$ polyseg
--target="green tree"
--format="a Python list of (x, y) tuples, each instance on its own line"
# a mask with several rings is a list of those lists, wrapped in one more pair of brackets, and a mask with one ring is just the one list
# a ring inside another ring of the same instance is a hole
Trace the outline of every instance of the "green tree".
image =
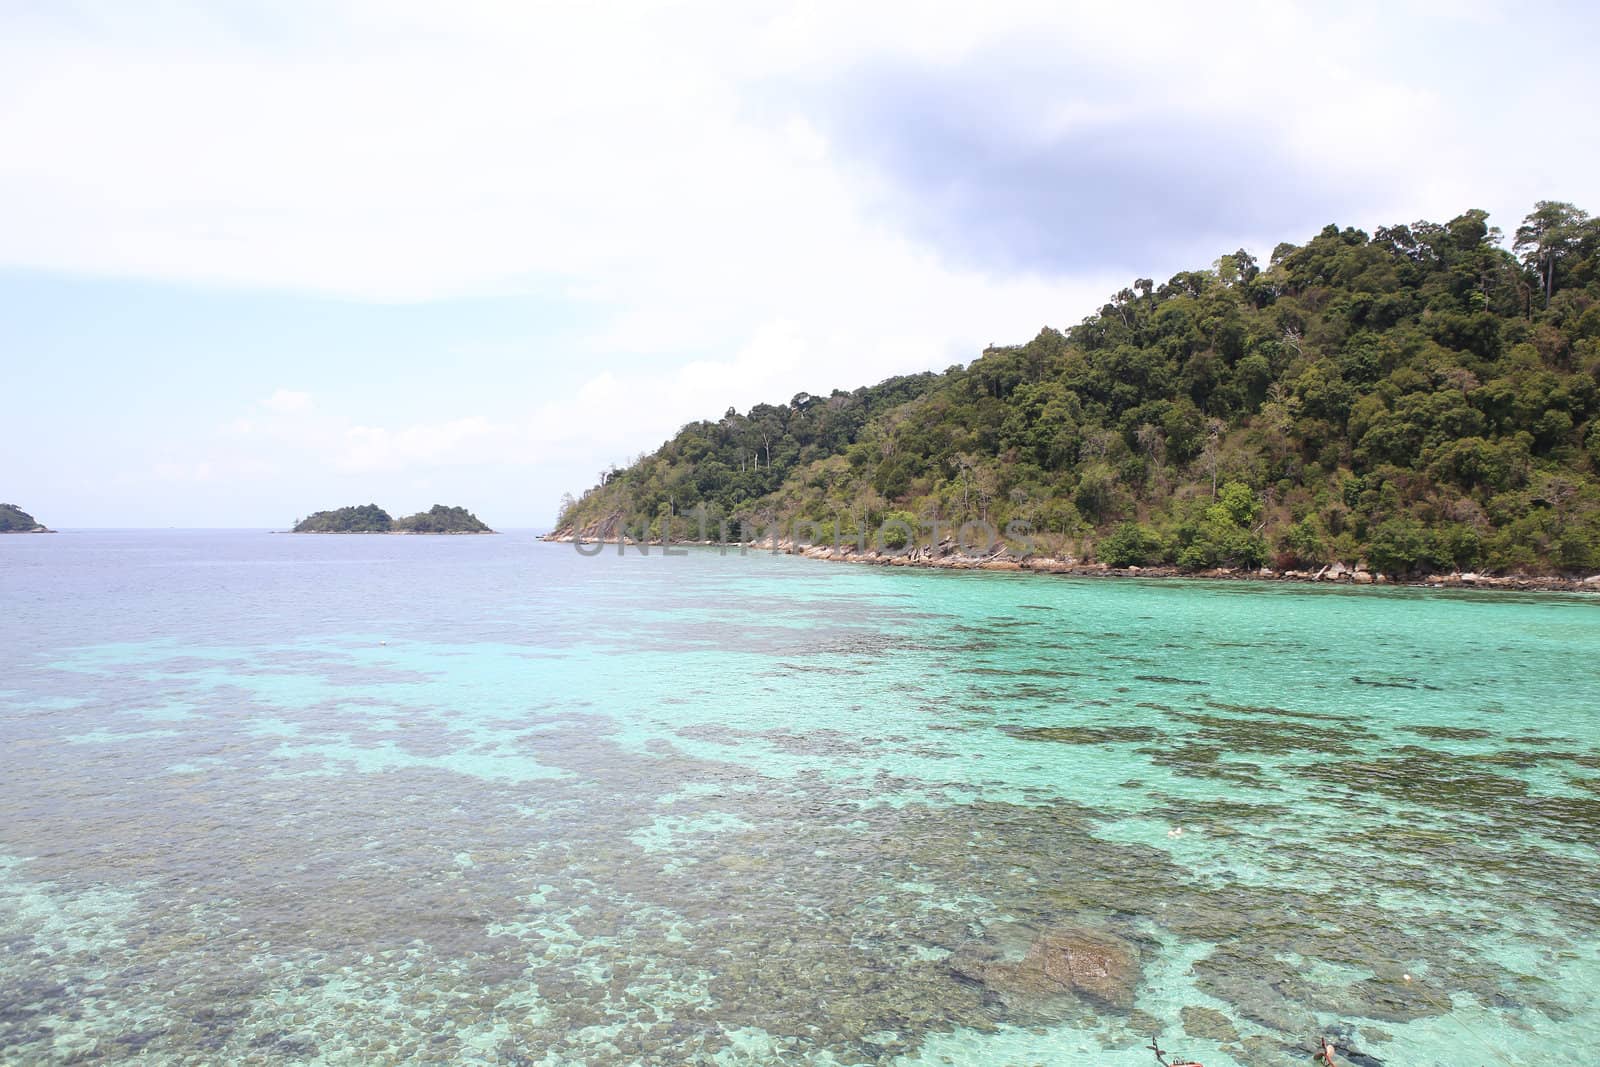
[(1368, 564), (1380, 573), (1404, 577), (1435, 562), (1435, 545), (1428, 531), (1415, 518), (1392, 518), (1380, 524), (1373, 532), (1366, 547)]
[(1539, 277), (1546, 307), (1555, 292), (1558, 266), (1574, 252), (1583, 235), (1583, 226), (1588, 220), (1587, 214), (1569, 203), (1557, 201), (1539, 201), (1516, 232), (1514, 249), (1522, 254), (1524, 264)]
[(1163, 562), (1166, 550), (1164, 541), (1156, 531), (1145, 525), (1130, 521), (1121, 524), (1109, 535), (1098, 543), (1096, 554), (1100, 561), (1114, 567), (1143, 566)]

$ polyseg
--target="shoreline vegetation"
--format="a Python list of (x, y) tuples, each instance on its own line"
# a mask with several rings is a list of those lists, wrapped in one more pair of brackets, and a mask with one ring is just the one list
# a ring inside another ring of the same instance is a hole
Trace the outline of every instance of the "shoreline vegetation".
[(38, 521), (34, 517), (14, 504), (0, 503), (0, 534), (56, 533)]
[(641, 540), (626, 535), (601, 537), (558, 530), (540, 537), (540, 541), (574, 545), (583, 555), (596, 556), (612, 545), (620, 555), (631, 548), (642, 552), (700, 548), (803, 556), (808, 559), (894, 567), (1024, 573), (1072, 577), (1157, 579), (1166, 578), (1325, 584), (1358, 587), (1402, 587), (1600, 593), (1600, 574), (1584, 578), (1526, 574), (1500, 575), (1460, 572), (1396, 577), (1338, 563), (1328, 564), (1313, 571), (1279, 571), (1267, 566), (1253, 570), (1225, 567), (1191, 571), (1171, 566), (1112, 565), (1068, 556), (1037, 555), (1002, 544), (985, 551), (975, 551), (950, 542), (889, 548), (855, 543), (823, 544), (769, 537), (739, 543), (709, 539)]
[(428, 511), (395, 519), (374, 503), (318, 512), (296, 521), (290, 532), (305, 534), (419, 534), (464, 535), (491, 534), (496, 532), (463, 507), (452, 507), (436, 504)]
[(1329, 225), (1303, 245), (1280, 244), (1264, 264), (1242, 249), (1160, 284), (1141, 277), (1076, 326), (1044, 329), (1025, 345), (989, 346), (973, 362), (825, 395), (806, 394), (687, 425), (654, 452), (607, 471), (581, 498), (564, 498), (554, 536), (654, 543), (788, 541), (829, 546), (823, 554), (870, 558), (867, 537), (888, 527), (1026, 529), (1029, 543), (1011, 557), (925, 548), (927, 565), (1156, 574), (1318, 576), (1345, 581), (1527, 587), (1592, 588), (1600, 567), (1600, 222), (1570, 204), (1542, 200), (1508, 239), (1476, 209), (1452, 219), (1361, 230)]

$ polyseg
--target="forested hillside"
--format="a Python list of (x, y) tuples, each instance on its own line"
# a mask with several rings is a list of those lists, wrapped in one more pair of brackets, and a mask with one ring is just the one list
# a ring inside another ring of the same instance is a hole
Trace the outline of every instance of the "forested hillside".
[(463, 507), (434, 504), (430, 510), (394, 520), (393, 529), (398, 532), (413, 533), (492, 533), (493, 531), (474, 514)]
[(1423, 222), (1364, 231), (1329, 226), (1303, 246), (1280, 244), (1264, 265), (1242, 250), (1160, 284), (1142, 278), (1065, 333), (1048, 327), (1024, 345), (988, 349), (972, 364), (824, 396), (808, 395), (686, 426), (673, 439), (562, 507), (561, 529), (697, 538), (701, 508), (714, 535), (723, 522), (736, 539), (799, 519), (817, 523), (817, 541), (874, 529), (886, 519), (1030, 523), (1054, 551), (1113, 563), (1304, 567), (1337, 560), (1395, 574), (1454, 569), (1571, 573), (1600, 570), (1600, 226), (1569, 204), (1541, 202), (1507, 243), (1479, 210), (1440, 224)]
[(454, 507), (436, 504), (428, 511), (393, 519), (388, 512), (373, 503), (318, 512), (296, 522), (291, 532), (298, 533), (397, 533), (420, 534), (477, 534), (494, 532), (471, 512), (459, 506)]
[(37, 532), (43, 531), (44, 527), (32, 516), (14, 504), (0, 503), (0, 533), (14, 533)]
[(332, 510), (316, 512), (305, 518), (296, 521), (291, 532), (298, 533), (387, 533), (392, 529), (393, 519), (385, 510), (373, 504), (358, 506), (348, 506)]

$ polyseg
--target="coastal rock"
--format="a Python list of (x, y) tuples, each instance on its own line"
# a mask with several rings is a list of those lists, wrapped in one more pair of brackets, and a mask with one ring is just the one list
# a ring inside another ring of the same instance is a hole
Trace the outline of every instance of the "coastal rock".
[[(849, 543), (829, 545), (767, 539), (763, 541), (723, 542), (674, 539), (672, 545), (737, 545), (743, 549), (779, 551), (814, 559), (899, 567), (922, 567), (957, 570), (1023, 571), (1088, 577), (1111, 575), (1143, 578), (1194, 577), (1213, 579), (1239, 579), (1346, 582), (1357, 585), (1409, 585), (1422, 587), (1600, 592), (1600, 574), (1585, 578), (1516, 575), (1501, 577), (1473, 572), (1396, 577), (1371, 570), (1364, 563), (1352, 568), (1338, 561), (1312, 571), (1263, 568), (1253, 571), (1222, 567), (1195, 572), (1169, 566), (1132, 566), (1116, 569), (1103, 562), (1084, 562), (1073, 556), (1017, 556), (1004, 549), (988, 555), (970, 555), (949, 539), (934, 547), (916, 546), (890, 551)], [(627, 535), (615, 515), (583, 527), (567, 526), (542, 536), (543, 541), (583, 544), (663, 545), (658, 538), (643, 543)], [(426, 531), (389, 530), (360, 532), (493, 532), (483, 531), (430, 530)], [(40, 527), (30, 531), (10, 532), (53, 532)]]

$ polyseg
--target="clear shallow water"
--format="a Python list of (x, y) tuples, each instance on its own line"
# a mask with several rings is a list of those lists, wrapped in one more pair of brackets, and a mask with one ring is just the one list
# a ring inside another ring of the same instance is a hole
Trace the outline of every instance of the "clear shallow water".
[[(1600, 1015), (1600, 600), (892, 571), (753, 554), (589, 558), (528, 538), (303, 538), (232, 532), (110, 532), (0, 538), (0, 1058), (10, 1061), (264, 1062), (1149, 1064), (1148, 1036), (1209, 1066), (1308, 1062), (1310, 1036), (1327, 1029), (1388, 1064), (1585, 1063)], [(1118, 938), (1138, 957), (1129, 999), (1035, 998), (981, 978), (983, 962), (1014, 958), (1039, 932), (1071, 926)]]

